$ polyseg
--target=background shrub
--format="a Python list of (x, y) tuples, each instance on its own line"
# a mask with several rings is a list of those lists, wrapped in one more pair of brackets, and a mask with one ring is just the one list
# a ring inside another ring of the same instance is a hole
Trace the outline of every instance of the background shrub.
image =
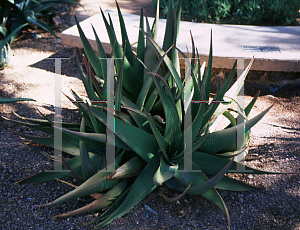
[[(300, 10), (300, 0), (183, 0), (183, 6), (182, 19), (187, 21), (204, 22), (215, 23), (234, 24), (257, 25), (275, 25), (279, 26), (284, 25), (297, 25), (296, 17), (300, 17), (299, 8)], [(168, 10), (168, 0), (160, 0), (160, 6), (164, 14), (165, 15)], [(172, 0), (176, 7), (178, 0)], [(153, 3), (156, 7), (157, 0), (153, 0)]]

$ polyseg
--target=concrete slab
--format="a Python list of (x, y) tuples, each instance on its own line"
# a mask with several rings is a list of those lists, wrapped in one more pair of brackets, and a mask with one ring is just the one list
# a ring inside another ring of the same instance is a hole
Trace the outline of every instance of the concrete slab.
[[(300, 26), (290, 27), (275, 27), (253, 26), (229, 25), (221, 25), (202, 23), (181, 22), (177, 46), (186, 53), (187, 49), (191, 52), (191, 46), (190, 31), (192, 32), (196, 46), (203, 61), (207, 61), (207, 56), (209, 52), (210, 34), (211, 28), (213, 32), (213, 68), (224, 68), (231, 69), (236, 57), (245, 57), (245, 65), (250, 61), (249, 59), (254, 56), (255, 60), (250, 70), (271, 71), (300, 72)], [(105, 51), (110, 54), (111, 48), (101, 14), (99, 13), (87, 19), (80, 23), (94, 50), (97, 51), (95, 39), (92, 29), (91, 24), (94, 26), (97, 33), (104, 46)], [(125, 13), (123, 15), (130, 42), (133, 43), (137, 41), (138, 34), (139, 16)], [(64, 44), (71, 46), (82, 48), (82, 44), (78, 32), (77, 27), (73, 26), (62, 33), (62, 40)], [(279, 47), (280, 52), (262, 52), (258, 50), (251, 51), (243, 51), (242, 46)], [(117, 35), (118, 41), (121, 42), (121, 36), (117, 12), (109, 10), (104, 11), (106, 16), (110, 13)], [(166, 20), (160, 19), (159, 21), (157, 43), (162, 45), (165, 28)], [(149, 17), (150, 24), (154, 19)]]

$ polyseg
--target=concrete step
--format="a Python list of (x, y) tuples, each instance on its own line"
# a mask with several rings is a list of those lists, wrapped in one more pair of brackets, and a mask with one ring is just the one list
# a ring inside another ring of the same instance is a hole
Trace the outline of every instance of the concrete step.
[[(255, 26), (235, 25), (224, 25), (201, 23), (181, 22), (177, 46), (187, 54), (187, 49), (191, 52), (191, 44), (190, 31), (191, 31), (202, 62), (207, 61), (207, 57), (209, 52), (210, 36), (212, 29), (213, 53), (213, 68), (220, 68), (231, 69), (236, 58), (245, 58), (245, 67), (254, 55), (255, 60), (250, 70), (269, 71), (300, 72), (300, 26), (276, 27)], [(100, 13), (99, 13), (79, 23), (83, 30), (94, 50), (97, 51), (96, 43), (91, 24), (93, 25), (104, 47), (106, 53), (111, 53), (111, 48), (104, 24)], [(133, 43), (137, 41), (138, 34), (139, 16), (125, 13), (123, 15), (130, 42)], [(62, 33), (62, 40), (64, 44), (75, 47), (82, 48), (82, 44), (78, 32), (77, 27), (73, 26)], [(118, 41), (121, 42), (121, 36), (117, 11), (105, 10), (104, 12), (106, 16), (110, 13), (117, 35)], [(166, 19), (159, 19), (157, 43), (162, 46), (165, 31)], [(151, 24), (155, 18), (149, 18)]]

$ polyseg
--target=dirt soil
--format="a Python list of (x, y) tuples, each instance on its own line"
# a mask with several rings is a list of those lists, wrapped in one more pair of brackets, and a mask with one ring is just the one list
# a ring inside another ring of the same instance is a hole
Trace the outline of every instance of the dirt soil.
[[(71, 187), (56, 181), (15, 186), (12, 183), (41, 171), (52, 167), (53, 163), (43, 155), (40, 151), (53, 153), (52, 149), (40, 146), (26, 144), (26, 140), (14, 134), (9, 130), (32, 135), (37, 133), (0, 118), (1, 129), (0, 168), (1, 175), (0, 198), (0, 229), (91, 229), (94, 225), (83, 226), (82, 222), (94, 219), (99, 214), (62, 219), (52, 220), (53, 216), (72, 210), (93, 200), (89, 196), (52, 207), (42, 208), (32, 208), (33, 205), (42, 204), (55, 199), (71, 190)], [(23, 102), (12, 104), (0, 104), (0, 114), (7, 117), (14, 118), (13, 111), (23, 116), (35, 118), (41, 118), (40, 111), (53, 120), (54, 106), (54, 61), (48, 57), (58, 57), (71, 58), (62, 60), (62, 91), (70, 95), (69, 90), (71, 88), (81, 95), (85, 95), (84, 88), (73, 60), (74, 50), (61, 44), (61, 40), (50, 37), (46, 34), (41, 34), (42, 39), (33, 39), (29, 32), (22, 40), (17, 42), (12, 46), (13, 54), (10, 67), (0, 71), (0, 97), (23, 97), (34, 98), (37, 102)], [(253, 117), (270, 106), (275, 105), (258, 124), (252, 128), (249, 152), (245, 160), (245, 164), (262, 170), (281, 172), (300, 172), (300, 121), (300, 89), (296, 87), (287, 87), (272, 94), (263, 88), (250, 116)], [(238, 178), (246, 183), (265, 188), (257, 191), (241, 192), (220, 191), (231, 215), (232, 229), (300, 229), (300, 179), (299, 174), (259, 175), (246, 175), (230, 174), (231, 177)], [(128, 213), (103, 229), (226, 229), (226, 215), (220, 211), (218, 207), (199, 196), (188, 196), (176, 203), (166, 203), (156, 190)], [(63, 100), (63, 121), (78, 122), (79, 116), (75, 106), (62, 96)], [(248, 104), (258, 89), (254, 88), (246, 83), (245, 88), (245, 100)], [(174, 192), (163, 186), (159, 189), (169, 196), (176, 196)], [(258, 72), (250, 72), (253, 79), (257, 79), (264, 73)], [(146, 205), (151, 208), (154, 212), (149, 211)], [(281, 73), (283, 78), (288, 73)], [(213, 70), (216, 75), (219, 70)]]

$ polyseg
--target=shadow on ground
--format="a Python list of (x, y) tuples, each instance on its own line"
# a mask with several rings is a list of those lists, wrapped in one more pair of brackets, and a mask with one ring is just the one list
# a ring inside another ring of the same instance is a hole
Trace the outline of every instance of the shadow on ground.
[(76, 66), (74, 55), (74, 48), (63, 48), (63, 49), (59, 51), (45, 59), (39, 61), (29, 66), (31, 67), (41, 69), (51, 72), (55, 72), (55, 59), (60, 58), (61, 58), (61, 74), (70, 77), (78, 77), (79, 79), (79, 72)]

